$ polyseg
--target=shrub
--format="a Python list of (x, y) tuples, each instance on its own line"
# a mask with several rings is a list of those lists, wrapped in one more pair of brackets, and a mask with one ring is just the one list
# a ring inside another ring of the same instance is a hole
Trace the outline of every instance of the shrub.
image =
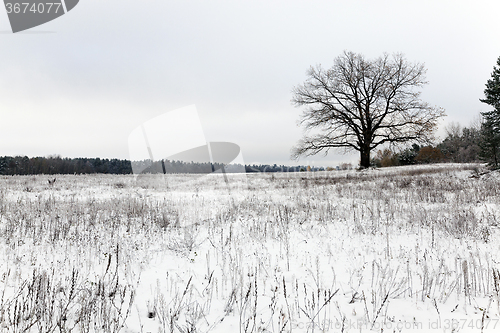
[(444, 157), (440, 149), (429, 146), (425, 146), (427, 147), (422, 147), (419, 151), (419, 152), (415, 159), (417, 163), (423, 164), (436, 163), (442, 162), (444, 159)]
[(381, 167), (397, 166), (399, 163), (398, 154), (387, 148), (383, 150), (378, 150), (374, 159), (372, 159), (372, 166)]

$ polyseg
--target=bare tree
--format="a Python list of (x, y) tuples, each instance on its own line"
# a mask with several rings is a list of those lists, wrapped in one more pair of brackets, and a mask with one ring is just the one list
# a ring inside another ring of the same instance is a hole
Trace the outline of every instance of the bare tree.
[(446, 158), (453, 162), (458, 162), (459, 152), (462, 145), (462, 137), (463, 129), (461, 125), (457, 122), (453, 121), (446, 125), (444, 129), (445, 129), (446, 136), (442, 143), (438, 147), (446, 154)]
[(372, 61), (365, 59), (363, 55), (345, 52), (334, 60), (334, 65), (326, 71), (321, 66), (311, 67), (308, 71), (305, 83), (294, 88), (292, 103), (299, 107), (305, 106), (300, 122), (305, 128), (307, 133), (292, 150), (292, 157), (297, 159), (301, 156), (308, 156), (323, 152), (327, 154), (331, 148), (342, 148), (347, 151), (356, 150), (360, 152), (360, 167), (370, 166), (370, 152), (379, 145), (404, 143), (410, 141), (424, 143), (431, 141), (439, 118), (445, 116), (444, 109), (432, 107), (420, 99), (420, 88), (426, 84), (424, 64), (409, 63), (401, 53), (390, 56), (386, 54)]
[(457, 122), (452, 121), (445, 126), (445, 130), (447, 137), (461, 137), (462, 135), (462, 131), (463, 129), (461, 125)]

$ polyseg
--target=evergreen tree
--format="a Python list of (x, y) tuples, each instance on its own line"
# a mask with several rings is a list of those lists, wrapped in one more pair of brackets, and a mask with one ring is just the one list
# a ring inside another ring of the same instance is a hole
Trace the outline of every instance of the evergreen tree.
[(398, 160), (400, 165), (412, 165), (416, 163), (415, 159), (419, 153), (420, 147), (418, 144), (413, 144), (411, 148), (407, 148), (401, 151), (398, 155)]
[(491, 79), (488, 80), (486, 84), (486, 88), (484, 92), (486, 98), (482, 99), (481, 98), (481, 102), (485, 103), (493, 107), (497, 114), (497, 119), (500, 112), (500, 56), (497, 61), (497, 66), (494, 66), (494, 69), (491, 75)]
[(489, 165), (495, 169), (499, 167), (500, 149), (500, 135), (498, 125), (495, 125), (495, 121), (493, 116), (490, 116), (492, 112), (482, 113), (485, 120), (483, 124), (481, 129), (480, 152), (479, 156), (483, 161), (488, 162)]
[(493, 110), (482, 113), (484, 123), (482, 127), (481, 144), (480, 143), (481, 151), (480, 155), (482, 159), (486, 161), (495, 168), (498, 168), (499, 164), (500, 130), (500, 56), (497, 61), (497, 66), (495, 66), (490, 78), (486, 84), (486, 88), (484, 92), (486, 98), (480, 100), (485, 103), (493, 107)]

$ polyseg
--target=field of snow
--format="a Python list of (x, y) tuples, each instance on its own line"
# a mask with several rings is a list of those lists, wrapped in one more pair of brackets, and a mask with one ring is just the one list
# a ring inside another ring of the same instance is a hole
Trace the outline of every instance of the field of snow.
[[(229, 187), (222, 174), (150, 176), (143, 177), (106, 175), (0, 176), (0, 332), (408, 332), (493, 332), (500, 331), (500, 172), (483, 173), (481, 165), (445, 165), (387, 168), (377, 170), (228, 175)], [(56, 177), (56, 182), (50, 185), (47, 179)]]

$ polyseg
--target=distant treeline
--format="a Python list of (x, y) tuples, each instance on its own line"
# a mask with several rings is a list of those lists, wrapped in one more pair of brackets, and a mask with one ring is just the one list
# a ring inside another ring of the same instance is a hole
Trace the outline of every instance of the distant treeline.
[[(48, 174), (93, 174), (97, 173), (108, 174), (133, 174), (132, 161), (117, 159), (85, 158), (63, 158), (58, 156), (52, 157), (37, 157), (17, 156), (15, 157), (5, 156), (0, 158), (0, 175), (25, 175)], [(147, 168), (142, 168), (144, 173), (208, 173), (221, 169), (222, 164), (216, 163), (212, 164), (208, 163), (200, 163), (164, 160), (163, 163), (158, 161), (152, 164), (151, 161), (145, 160), (146, 161), (134, 162), (134, 165), (147, 165)], [(311, 171), (323, 171), (323, 168), (302, 166), (266, 165), (254, 165), (244, 165), (245, 171), (249, 173), (254, 172), (288, 172)], [(243, 172), (243, 165), (230, 165), (225, 166), (225, 172)]]
[(90, 174), (94, 173), (115, 174), (128, 174), (132, 173), (131, 163), (127, 160), (91, 158), (72, 158), (50, 157), (36, 157), (30, 158), (26, 156), (19, 156), (13, 157), (5, 156), (0, 158), (0, 174), (5, 175), (23, 175), (46, 174)]

